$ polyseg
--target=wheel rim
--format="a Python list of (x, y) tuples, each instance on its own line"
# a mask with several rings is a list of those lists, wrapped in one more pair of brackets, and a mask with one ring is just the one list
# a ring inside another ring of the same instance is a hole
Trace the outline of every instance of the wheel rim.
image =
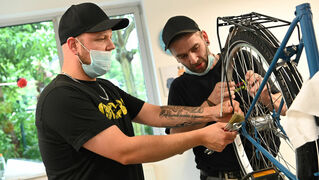
[[(280, 129), (279, 121), (274, 120), (272, 112), (266, 107), (273, 106), (270, 104), (264, 105), (257, 101), (250, 116), (246, 121), (247, 126), (246, 128), (249, 134), (269, 152), (275, 156), (277, 160), (283, 164), (288, 169), (295, 174), (295, 165), (294, 158), (287, 160), (287, 156), (284, 152), (294, 153), (293, 149), (285, 135)], [(252, 102), (253, 95), (249, 94), (248, 91), (250, 87), (246, 83), (247, 81), (244, 75), (248, 70), (252, 70), (257, 73), (263, 76), (269, 67), (269, 65), (267, 61), (257, 49), (244, 41), (237, 41), (230, 49), (227, 53), (226, 58), (226, 73), (228, 81), (235, 81), (236, 87), (236, 100), (240, 102), (242, 111), (246, 114)], [(242, 137), (243, 138), (236, 138), (235, 143), (235, 151), (237, 151), (237, 155), (244, 173), (247, 174), (254, 171), (266, 168), (273, 167), (273, 164), (268, 160), (246, 139)], [(280, 87), (273, 73), (272, 72), (266, 87), (268, 92), (271, 92), (271, 89), (276, 89), (280, 91)], [(282, 98), (280, 97), (273, 102), (280, 100)]]

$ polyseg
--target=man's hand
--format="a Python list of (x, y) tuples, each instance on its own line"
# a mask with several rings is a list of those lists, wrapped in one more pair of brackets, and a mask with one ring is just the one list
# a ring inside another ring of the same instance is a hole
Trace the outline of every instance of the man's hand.
[[(221, 94), (223, 91), (223, 101), (226, 101), (230, 99), (229, 92), (227, 87), (227, 83), (225, 82), (218, 82), (215, 86), (214, 90), (212, 92), (208, 98), (207, 99), (215, 105), (221, 103)], [(231, 97), (233, 100), (235, 97), (234, 93), (235, 87), (235, 83), (233, 82), (229, 82)]]
[(204, 138), (203, 145), (209, 149), (219, 152), (221, 152), (226, 146), (227, 145), (233, 142), (237, 134), (237, 132), (236, 131), (232, 132), (225, 131), (224, 129), (226, 125), (226, 123), (216, 123), (211, 125), (204, 127), (206, 128), (202, 128), (202, 130), (204, 134)]
[[(271, 92), (271, 96), (269, 95), (268, 90), (266, 85), (265, 85), (260, 95), (259, 101), (270, 109), (272, 109), (271, 101), (273, 101), (273, 104), (276, 110), (277, 110), (280, 105), (281, 99), (282, 96), (280, 92), (273, 94)], [(255, 73), (251, 70), (250, 70), (246, 73), (245, 77), (247, 81), (247, 89), (250, 95), (250, 96), (254, 97), (256, 94), (262, 81), (263, 81), (263, 77), (260, 75), (256, 73)], [(281, 112), (281, 115), (285, 115), (286, 110), (287, 110), (286, 106), (283, 106), (283, 108)]]
[[(243, 114), (243, 113), (240, 108), (239, 104), (240, 103), (235, 100), (232, 100), (233, 106), (232, 108), (231, 104), (229, 99), (228, 101), (224, 101), (224, 102), (215, 106), (214, 107), (214, 113), (216, 117), (216, 121), (221, 122), (228, 122), (232, 116), (233, 112), (240, 113), (238, 114)], [(221, 107), (222, 105), (222, 116), (220, 116)], [(216, 114), (217, 113), (219, 114)]]
[[(255, 96), (258, 90), (260, 85), (263, 80), (263, 77), (260, 75), (256, 73), (255, 73), (251, 70), (250, 70), (246, 73), (245, 77), (247, 81), (247, 89), (250, 95), (253, 97)], [(264, 86), (264, 87), (261, 93), (261, 98), (264, 99), (268, 98), (269, 100), (269, 96), (267, 90), (267, 86)]]

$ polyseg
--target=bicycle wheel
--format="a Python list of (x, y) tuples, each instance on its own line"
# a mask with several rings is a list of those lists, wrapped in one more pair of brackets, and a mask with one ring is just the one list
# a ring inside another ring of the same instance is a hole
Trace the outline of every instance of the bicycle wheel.
[[(281, 99), (285, 98), (286, 106), (291, 104), (294, 97), (296, 84), (291, 78), (286, 78), (293, 74), (299, 74), (295, 68), (295, 73), (290, 73), (290, 69), (288, 70), (285, 68), (278, 68), (276, 73), (272, 73), (265, 87), (268, 96), (271, 100), (267, 103), (261, 102), (261, 98), (256, 103), (249, 117), (246, 121), (246, 129), (250, 136), (256, 140), (261, 145), (290, 171), (295, 174), (295, 166), (294, 151), (280, 125), (280, 121), (273, 115), (273, 109), (276, 109), (276, 104), (280, 104)], [(226, 48), (226, 52), (224, 58), (227, 80), (235, 82), (236, 86), (235, 95), (235, 99), (240, 103), (240, 107), (246, 115), (255, 95), (249, 91), (254, 87), (249, 86), (245, 75), (249, 70), (255, 73), (252, 78), (258, 80), (257, 74), (263, 77), (268, 69), (276, 50), (272, 43), (254, 33), (247, 31), (238, 31), (231, 39)], [(263, 169), (274, 167), (273, 163), (268, 160), (260, 151), (245, 138), (236, 138), (234, 145), (235, 151), (244, 174)], [(277, 95), (276, 99), (269, 97)], [(283, 72), (289, 71), (288, 75)], [(286, 84), (293, 85), (292, 87)]]

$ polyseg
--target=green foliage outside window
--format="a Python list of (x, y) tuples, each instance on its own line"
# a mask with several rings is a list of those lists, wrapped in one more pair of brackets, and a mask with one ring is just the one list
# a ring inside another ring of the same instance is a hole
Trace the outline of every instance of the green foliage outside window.
[[(37, 23), (0, 28), (0, 83), (13, 83), (12, 85), (0, 86), (0, 153), (4, 154), (5, 158), (13, 158), (40, 159), (36, 130), (34, 123), (35, 119), (34, 112), (38, 94), (50, 81), (58, 71), (54, 64), (58, 64), (57, 55), (57, 51), (52, 22)], [(20, 88), (14, 84), (18, 78), (26, 78), (29, 84), (24, 88)]]
[[(114, 17), (115, 18), (122, 18), (124, 17), (129, 19), (130, 23), (127, 28), (123, 29), (124, 30), (113, 31), (112, 39), (116, 47), (116, 48), (113, 52), (116, 61), (112, 61), (110, 73), (109, 71), (105, 76), (105, 78), (111, 80), (117, 85), (128, 93), (145, 101), (147, 101), (146, 90), (141, 62), (140, 60), (139, 45), (136, 33), (134, 14), (128, 14), (127, 15)], [(153, 134), (153, 130), (151, 127), (144, 125), (133, 123), (135, 135)], [(135, 37), (135, 40), (130, 38)]]

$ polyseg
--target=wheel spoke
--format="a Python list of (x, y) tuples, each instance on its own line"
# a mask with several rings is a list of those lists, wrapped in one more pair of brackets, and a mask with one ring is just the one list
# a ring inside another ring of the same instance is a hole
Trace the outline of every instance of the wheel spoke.
[[(257, 76), (253, 75), (251, 78), (255, 83), (250, 87), (245, 75), (249, 70), (262, 76), (264, 76), (269, 65), (266, 59), (252, 46), (247, 43), (239, 43), (234, 46), (230, 47), (226, 61), (226, 73), (228, 81), (234, 81), (236, 85), (235, 100), (239, 101), (242, 111), (246, 114), (248, 111), (257, 92), (251, 93), (256, 83), (262, 84), (257, 80)], [(286, 138), (283, 132), (277, 127), (281, 126), (273, 119), (271, 108), (275, 108), (274, 103), (278, 103), (284, 97), (280, 95), (269, 102), (264, 104), (259, 101), (257, 101), (251, 112), (250, 116), (246, 121), (246, 131), (269, 152), (275, 156), (282, 164), (293, 171), (295, 171), (293, 164), (285, 160), (284, 153), (281, 152), (280, 145), (284, 143)], [(259, 170), (264, 168), (273, 167), (273, 164), (258, 150), (246, 139), (241, 138), (245, 151), (247, 157), (250, 164), (249, 166), (254, 170)], [(280, 87), (273, 72), (264, 87), (268, 95), (276, 92), (280, 92)], [(288, 149), (290, 146), (293, 153), (292, 146), (288, 143)], [(248, 164), (242, 164), (243, 168)]]

